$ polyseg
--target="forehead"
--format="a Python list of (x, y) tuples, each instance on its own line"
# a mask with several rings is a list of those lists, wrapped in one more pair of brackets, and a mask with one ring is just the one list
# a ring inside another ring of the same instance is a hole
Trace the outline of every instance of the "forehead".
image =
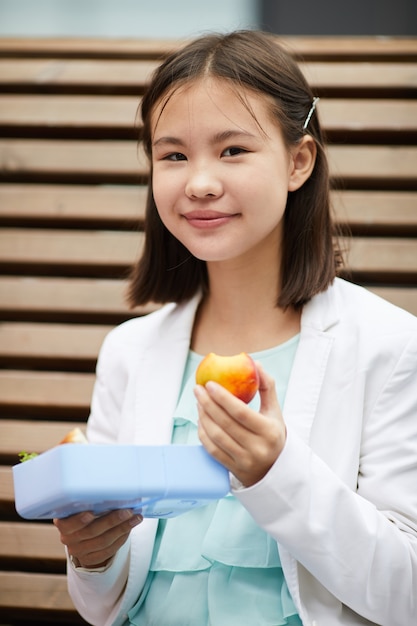
[(151, 117), (152, 136), (161, 125), (165, 126), (171, 122), (177, 123), (181, 121), (188, 124), (197, 124), (216, 119), (219, 123), (226, 122), (239, 127), (243, 124), (258, 128), (258, 132), (266, 132), (265, 126), (272, 123), (277, 127), (277, 123), (272, 114), (273, 99), (268, 96), (228, 80), (215, 78), (211, 76), (177, 86), (166, 93), (155, 105)]

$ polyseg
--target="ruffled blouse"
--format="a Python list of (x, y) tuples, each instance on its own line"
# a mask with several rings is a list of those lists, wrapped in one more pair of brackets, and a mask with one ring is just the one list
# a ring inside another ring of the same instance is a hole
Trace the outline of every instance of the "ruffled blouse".
[[(198, 509), (192, 510), (177, 517), (159, 521), (150, 569), (145, 586), (136, 605), (129, 612), (129, 624), (135, 626), (277, 626), (281, 625), (302, 626), (284, 578), (276, 542), (254, 522), (251, 516), (235, 497), (229, 493), (225, 498)], [(190, 351), (184, 375), (182, 388), (174, 417), (173, 444), (198, 444), (196, 403), (193, 391), (195, 384), (195, 371), (202, 357)], [(277, 347), (251, 355), (275, 378), (278, 398), (282, 407), (299, 337), (297, 336)], [(250, 404), (255, 409), (259, 408), (258, 394)]]

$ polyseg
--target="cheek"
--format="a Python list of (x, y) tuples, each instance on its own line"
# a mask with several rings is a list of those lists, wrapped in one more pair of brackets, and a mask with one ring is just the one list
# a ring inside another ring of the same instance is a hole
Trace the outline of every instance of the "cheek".
[(171, 232), (176, 231), (177, 222), (175, 218), (176, 217), (174, 208), (176, 204), (176, 194), (172, 184), (171, 185), (165, 176), (162, 177), (154, 174), (152, 182), (152, 189), (154, 202), (159, 216), (165, 227)]
[(163, 183), (161, 177), (158, 173), (153, 173), (152, 185), (152, 189), (154, 201), (158, 211), (161, 216), (166, 210), (166, 207), (168, 200), (171, 196), (171, 192), (169, 186)]
[(181, 189), (182, 184), (179, 176), (174, 173), (170, 173), (157, 170), (153, 172), (152, 186), (153, 196), (158, 209), (165, 210), (167, 203), (174, 203), (177, 196)]

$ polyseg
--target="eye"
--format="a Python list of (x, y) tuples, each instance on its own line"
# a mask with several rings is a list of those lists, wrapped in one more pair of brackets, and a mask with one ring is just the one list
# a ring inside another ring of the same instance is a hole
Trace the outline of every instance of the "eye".
[(174, 161), (183, 161), (187, 159), (183, 153), (176, 152), (166, 155), (163, 159), (163, 160)]
[(223, 151), (222, 155), (228, 157), (232, 156), (236, 156), (246, 152), (248, 151), (240, 147), (234, 146), (230, 146), (232, 147), (227, 148)]

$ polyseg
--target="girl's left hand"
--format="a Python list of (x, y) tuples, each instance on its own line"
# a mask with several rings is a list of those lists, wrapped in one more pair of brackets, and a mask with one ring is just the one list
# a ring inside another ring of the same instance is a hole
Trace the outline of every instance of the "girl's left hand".
[(274, 380), (257, 364), (260, 380), (259, 390), (260, 398), (260, 412), (255, 411), (220, 385), (210, 381), (204, 387), (199, 385), (194, 390), (198, 402), (199, 424), (199, 437), (206, 450), (223, 465), (247, 488), (263, 478), (275, 462), (284, 447), (286, 438), (286, 428), (276, 394)]

